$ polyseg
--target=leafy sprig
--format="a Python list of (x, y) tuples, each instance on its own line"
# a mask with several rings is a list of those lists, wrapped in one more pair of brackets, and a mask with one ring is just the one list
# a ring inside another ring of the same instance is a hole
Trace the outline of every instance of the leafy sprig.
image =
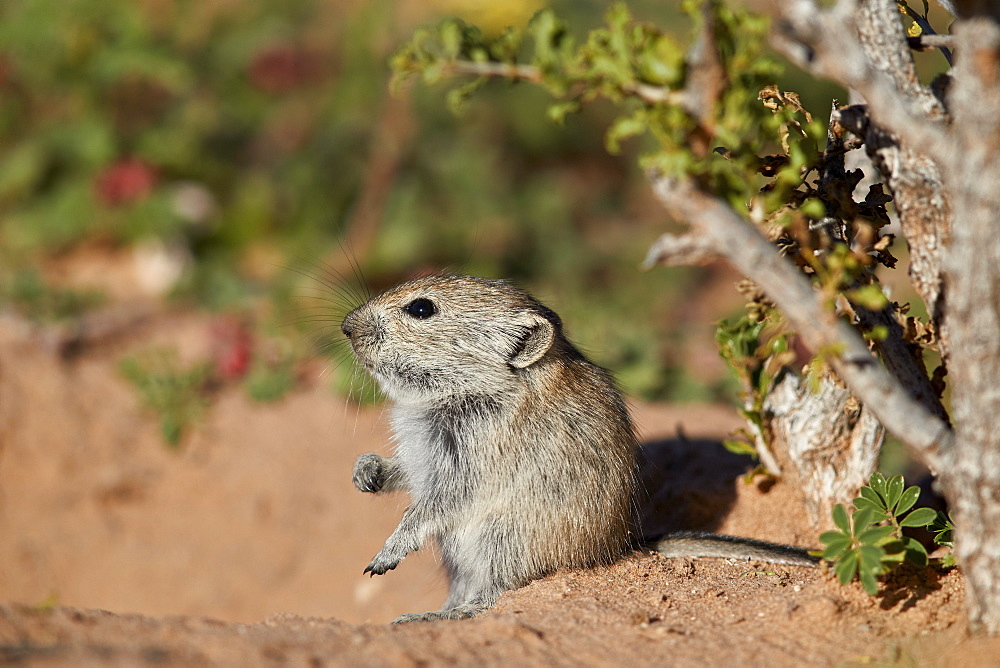
[(766, 318), (774, 310), (763, 304), (757, 304), (756, 318), (746, 314), (734, 322), (725, 321), (718, 323), (715, 336), (720, 355), (736, 376), (740, 384), (743, 407), (740, 411), (754, 433), (745, 428), (738, 429), (722, 444), (731, 452), (758, 457), (757, 446), (758, 439), (766, 437), (767, 431), (764, 415), (764, 401), (771, 388), (777, 373), (787, 362), (790, 357), (787, 332), (769, 326), (775, 318)]
[[(760, 195), (760, 174), (774, 180), (762, 202), (769, 213), (788, 201), (788, 192), (799, 184), (805, 171), (815, 164), (826, 136), (824, 124), (815, 121), (798, 105), (761, 98), (761, 90), (775, 90), (772, 83), (782, 72), (781, 64), (766, 48), (767, 20), (720, 2), (686, 2), (683, 7), (692, 16), (695, 33), (690, 41), (701, 45), (702, 60), (673, 36), (648, 23), (635, 21), (624, 4), (615, 4), (606, 12), (604, 25), (593, 30), (579, 44), (552, 10), (539, 11), (524, 29), (511, 28), (494, 38), (458, 19), (447, 19), (435, 27), (420, 29), (392, 60), (395, 86), (415, 76), (430, 84), (447, 79), (458, 80), (447, 95), (452, 108), (459, 109), (489, 80), (498, 78), (541, 85), (555, 98), (547, 113), (556, 122), (603, 97), (619, 106), (619, 114), (606, 131), (605, 142), (609, 151), (618, 153), (624, 140), (645, 135), (655, 140), (655, 148), (643, 157), (644, 166), (672, 176), (693, 177), (749, 215), (746, 204)], [(761, 157), (777, 144), (785, 150), (781, 160), (763, 165)]]

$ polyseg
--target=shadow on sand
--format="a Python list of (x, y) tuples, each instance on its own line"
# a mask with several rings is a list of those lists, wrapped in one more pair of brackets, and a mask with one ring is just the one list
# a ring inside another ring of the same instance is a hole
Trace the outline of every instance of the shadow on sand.
[(690, 439), (680, 435), (676, 438), (651, 441), (642, 444), (639, 453), (639, 492), (637, 501), (642, 532), (645, 537), (654, 537), (669, 532), (684, 530), (715, 531), (735, 502), (735, 479), (754, 467), (752, 457), (730, 453), (719, 441), (708, 439)]

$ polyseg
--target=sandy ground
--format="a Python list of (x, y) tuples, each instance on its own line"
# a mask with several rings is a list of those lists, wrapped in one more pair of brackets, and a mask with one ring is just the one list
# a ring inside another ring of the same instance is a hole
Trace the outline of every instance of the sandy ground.
[[(445, 582), (431, 549), (424, 549), (383, 577), (367, 578), (361, 571), (394, 527), (406, 498), (375, 498), (355, 492), (350, 482), (351, 463), (360, 452), (386, 452), (386, 424), (380, 408), (360, 408), (337, 398), (318, 377), (275, 404), (255, 403), (236, 387), (224, 390), (178, 451), (165, 447), (156, 424), (116, 369), (123, 355), (155, 345), (177, 345), (187, 357), (196, 357), (211, 345), (208, 320), (200, 315), (160, 311), (131, 327), (127, 336), (107, 338), (70, 358), (57, 355), (34, 331), (0, 322), (0, 664), (75, 665), (412, 665), (445, 664), (622, 665), (836, 665), (877, 662), (903, 665), (1000, 666), (1000, 641), (965, 638), (963, 627), (964, 584), (959, 571), (900, 574), (879, 597), (868, 597), (857, 586), (841, 587), (823, 570), (706, 560), (671, 560), (639, 553), (611, 567), (558, 573), (504, 596), (494, 610), (475, 620), (392, 627), (385, 624), (400, 613), (436, 609), (444, 599)], [(715, 406), (638, 406), (634, 410), (643, 437), (647, 524), (651, 530), (697, 528), (812, 546), (817, 543), (794, 490), (782, 485), (746, 484), (739, 479), (751, 462), (727, 453), (716, 441), (740, 422), (731, 410)]]

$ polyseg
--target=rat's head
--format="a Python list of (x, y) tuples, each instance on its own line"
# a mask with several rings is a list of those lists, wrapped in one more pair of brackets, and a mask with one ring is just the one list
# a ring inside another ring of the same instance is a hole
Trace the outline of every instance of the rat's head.
[(376, 297), (349, 313), (343, 321), (342, 330), (349, 339), (357, 357), (391, 398), (399, 402), (418, 402), (452, 396), (480, 395), (508, 391), (545, 358), (556, 342), (562, 340), (561, 323), (557, 315), (524, 292), (505, 282), (465, 276), (432, 276), (409, 281)]

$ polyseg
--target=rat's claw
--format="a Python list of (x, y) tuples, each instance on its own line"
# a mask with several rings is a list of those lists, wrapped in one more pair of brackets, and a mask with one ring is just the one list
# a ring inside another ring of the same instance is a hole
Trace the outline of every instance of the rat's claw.
[(359, 456), (355, 464), (352, 482), (359, 491), (369, 493), (376, 493), (381, 490), (385, 482), (386, 474), (380, 455), (370, 453)]
[(375, 556), (364, 572), (368, 573), (372, 576), (376, 575), (383, 575), (388, 571), (396, 568), (401, 559), (393, 559), (385, 557), (381, 552)]

